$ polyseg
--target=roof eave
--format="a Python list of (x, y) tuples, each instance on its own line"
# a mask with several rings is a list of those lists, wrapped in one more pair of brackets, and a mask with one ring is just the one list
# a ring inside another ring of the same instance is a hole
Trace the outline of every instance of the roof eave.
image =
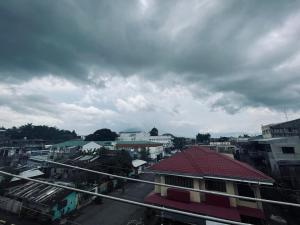
[(209, 175), (199, 175), (184, 173), (176, 173), (168, 171), (161, 171), (151, 170), (150, 168), (150, 171), (157, 174), (166, 175), (177, 176), (190, 178), (197, 179), (216, 179), (220, 180), (229, 181), (239, 182), (255, 184), (262, 185), (268, 185), (272, 186), (274, 182), (273, 180), (261, 180), (244, 178), (232, 177), (219, 176)]

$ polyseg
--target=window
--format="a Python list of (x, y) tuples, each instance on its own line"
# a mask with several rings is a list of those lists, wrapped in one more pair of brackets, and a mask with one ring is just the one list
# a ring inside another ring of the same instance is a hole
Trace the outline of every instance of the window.
[(282, 147), (282, 152), (285, 154), (295, 154), (295, 150), (294, 147)]
[(253, 198), (255, 197), (254, 193), (250, 186), (248, 184), (238, 183), (237, 186), (238, 192), (240, 196), (252, 197)]
[(207, 191), (208, 190), (222, 192), (226, 192), (226, 185), (225, 181), (213, 180), (206, 180), (205, 182), (206, 186)]
[(190, 178), (175, 176), (165, 176), (165, 183), (171, 185), (180, 186), (184, 187), (193, 188), (193, 180)]

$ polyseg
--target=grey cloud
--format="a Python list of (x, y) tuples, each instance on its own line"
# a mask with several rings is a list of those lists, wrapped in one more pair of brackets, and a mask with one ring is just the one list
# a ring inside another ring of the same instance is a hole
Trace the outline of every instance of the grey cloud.
[[(206, 1), (198, 8), (188, 1), (158, 1), (151, 3), (143, 13), (139, 1), (34, 1), (21, 2), (12, 0), (0, 2), (0, 76), (3, 81), (31, 79), (31, 77), (52, 74), (81, 82), (90, 82), (93, 77), (89, 73), (102, 74), (114, 74), (124, 76), (139, 74), (147, 79), (156, 80), (169, 73), (188, 85), (192, 84), (207, 88), (210, 93), (224, 93), (224, 98), (216, 101), (212, 107), (222, 107), (231, 114), (246, 106), (265, 106), (279, 110), (283, 107), (299, 111), (300, 105), (297, 101), (300, 96), (299, 88), (288, 91), (292, 84), (299, 83), (300, 75), (293, 71), (274, 72), (274, 67), (300, 52), (300, 29), (294, 33), (288, 42), (271, 54), (266, 54), (259, 48), (255, 49), (256, 43), (275, 29), (280, 29), (288, 19), (299, 11), (300, 2), (294, 1)], [(249, 59), (250, 51), (263, 52), (260, 60), (253, 62)], [(180, 28), (178, 32), (173, 31)]]
[(39, 95), (27, 95), (15, 96), (11, 95), (9, 96), (0, 96), (0, 106), (4, 106), (8, 107), (13, 110), (24, 114), (33, 114), (40, 115), (45, 114), (56, 115), (58, 112), (55, 107), (55, 103), (48, 99), (47, 97)]

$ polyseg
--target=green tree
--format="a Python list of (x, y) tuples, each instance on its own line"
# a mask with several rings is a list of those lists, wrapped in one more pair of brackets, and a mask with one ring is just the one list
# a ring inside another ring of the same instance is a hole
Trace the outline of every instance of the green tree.
[(54, 127), (50, 127), (43, 125), (38, 125), (36, 126), (30, 123), (29, 124), (23, 125), (17, 128), (18, 127), (13, 127), (11, 128), (6, 130), (6, 135), (8, 138), (15, 139), (22, 139), (25, 137), (28, 139), (42, 139), (51, 143), (55, 143), (69, 140), (78, 138), (78, 137), (75, 131), (61, 130)]
[(101, 156), (107, 155), (107, 153), (111, 150), (109, 150), (104, 147), (100, 147), (102, 148), (97, 149), (97, 154)]
[(196, 135), (196, 142), (199, 143), (204, 143), (206, 144), (210, 142), (210, 137), (212, 136), (208, 133), (203, 133), (205, 134), (199, 133)]
[(219, 140), (221, 142), (228, 142), (229, 141), (229, 137), (220, 137)]
[(149, 150), (148, 150), (144, 148), (143, 147), (140, 153), (140, 158), (143, 160), (148, 161), (149, 159)]
[(150, 133), (150, 136), (158, 136), (158, 129), (154, 127), (154, 129), (153, 127), (149, 133)]
[(85, 140), (88, 141), (114, 141), (118, 137), (117, 133), (110, 130), (110, 129), (105, 128), (95, 131), (94, 133), (87, 136), (86, 136)]
[(186, 144), (186, 139), (183, 137), (175, 137), (173, 140), (174, 148), (177, 149), (182, 149)]

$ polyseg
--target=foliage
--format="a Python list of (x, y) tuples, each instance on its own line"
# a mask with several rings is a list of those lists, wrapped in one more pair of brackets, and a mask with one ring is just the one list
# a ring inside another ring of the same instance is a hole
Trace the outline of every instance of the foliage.
[(205, 134), (199, 133), (196, 135), (196, 139), (197, 143), (208, 143), (210, 142), (210, 138), (212, 136), (208, 133), (203, 133)]
[(150, 134), (150, 136), (158, 136), (158, 129), (154, 127), (155, 128), (151, 128), (153, 129), (149, 132)]
[(61, 130), (54, 127), (49, 127), (45, 125), (39, 125), (35, 126), (30, 123), (25, 125), (18, 127), (13, 127), (9, 129), (6, 130), (6, 136), (11, 139), (22, 139), (26, 137), (28, 139), (42, 139), (51, 142), (59, 142), (77, 138), (78, 137), (75, 131)]
[(175, 137), (173, 141), (174, 147), (176, 149), (182, 149), (186, 144), (186, 139), (183, 137)]
[(88, 141), (114, 141), (118, 137), (117, 133), (110, 130), (111, 129), (104, 128), (96, 131), (92, 134), (86, 136), (85, 140)]
[(237, 137), (242, 138), (249, 138), (251, 137), (247, 134), (242, 134), (244, 135), (240, 135)]
[(140, 153), (140, 158), (143, 160), (148, 161), (149, 157), (149, 150), (148, 150), (144, 148), (143, 147)]
[(102, 155), (107, 155), (107, 153), (111, 150), (109, 150), (104, 147), (100, 147), (102, 148), (97, 149), (97, 155), (104, 156)]
[(114, 174), (128, 175), (131, 172), (132, 168), (132, 159), (127, 151), (123, 150), (120, 150), (116, 155), (116, 156), (110, 158), (104, 162), (103, 162), (102, 166), (102, 170), (103, 168), (108, 172)]
[(220, 137), (219, 140), (221, 142), (228, 142), (229, 141), (229, 137)]

